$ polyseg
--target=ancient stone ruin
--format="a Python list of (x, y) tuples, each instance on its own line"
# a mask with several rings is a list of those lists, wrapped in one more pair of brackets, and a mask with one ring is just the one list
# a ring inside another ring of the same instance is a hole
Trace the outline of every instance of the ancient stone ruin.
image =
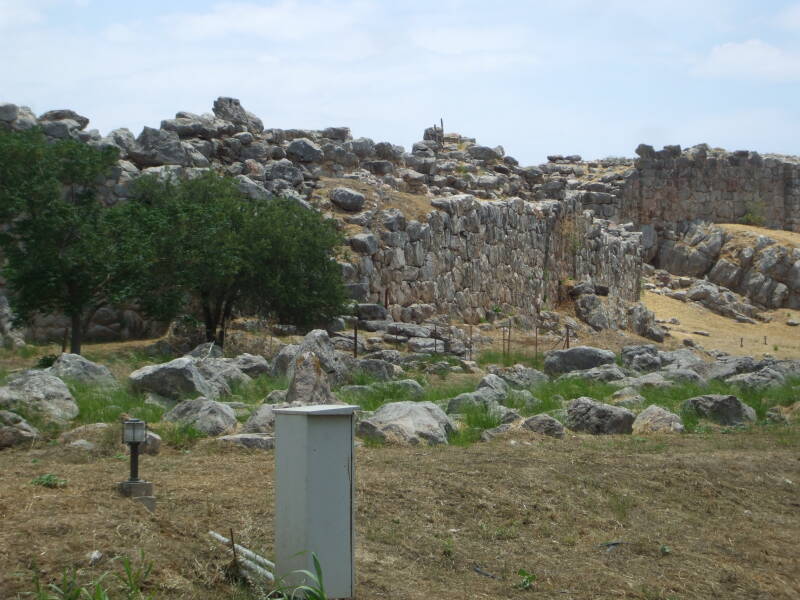
[[(649, 311), (638, 303), (647, 262), (678, 275), (707, 278), (725, 292), (737, 292), (756, 308), (800, 307), (800, 249), (769, 239), (758, 239), (747, 251), (733, 233), (707, 227), (707, 223), (747, 223), (800, 232), (800, 158), (738, 151), (731, 153), (701, 145), (685, 150), (673, 145), (658, 151), (642, 144), (635, 150), (639, 158), (585, 161), (579, 156), (549, 156), (546, 165), (522, 166), (501, 148), (481, 146), (472, 138), (430, 127), (410, 151), (391, 143), (353, 137), (348, 127), (331, 127), (320, 131), (268, 128), (234, 98), (218, 98), (207, 115), (179, 112), (156, 128), (145, 127), (137, 138), (127, 129), (115, 129), (105, 136), (87, 127), (90, 120), (71, 110), (52, 110), (37, 117), (26, 107), (0, 103), (0, 127), (20, 130), (38, 126), (53, 139), (73, 138), (97, 147), (118, 147), (121, 159), (101, 188), (101, 197), (109, 204), (127, 200), (133, 180), (143, 175), (193, 177), (210, 168), (237, 178), (241, 190), (251, 197), (281, 194), (335, 217), (349, 237), (350, 257), (341, 267), (351, 297), (360, 302), (387, 304), (374, 329), (385, 329), (388, 322), (420, 323), (435, 316), (475, 324), (499, 312), (514, 316), (522, 326), (539, 322), (572, 292), (578, 316), (596, 328), (624, 328), (657, 340), (663, 336)], [(89, 340), (111, 340), (154, 335), (163, 325), (146, 321), (134, 309), (105, 308), (96, 315), (86, 335)], [(0, 280), (0, 334), (12, 341), (62, 339), (67, 322), (61, 315), (47, 315), (25, 332), (14, 331)]]

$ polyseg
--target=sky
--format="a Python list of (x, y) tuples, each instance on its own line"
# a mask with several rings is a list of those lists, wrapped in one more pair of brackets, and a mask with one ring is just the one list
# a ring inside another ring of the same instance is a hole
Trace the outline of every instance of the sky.
[(91, 119), (90, 126), (104, 133), (123, 126), (138, 134), (144, 125), (155, 127), (178, 111), (209, 112), (217, 96), (235, 96), (268, 127), (321, 129), (330, 126), (349, 125), (354, 135), (401, 144), (409, 149), (427, 127), (443, 118), (446, 130), (477, 138), (482, 145), (501, 146), (524, 165), (542, 163), (548, 154), (580, 154), (585, 158), (632, 156), (638, 143), (692, 145), (703, 142), (718, 147), (800, 155), (800, 1), (740, 0), (477, 0), (304, 0), (236, 1), (0, 0), (0, 101), (30, 106), (38, 114), (55, 108), (71, 108)]

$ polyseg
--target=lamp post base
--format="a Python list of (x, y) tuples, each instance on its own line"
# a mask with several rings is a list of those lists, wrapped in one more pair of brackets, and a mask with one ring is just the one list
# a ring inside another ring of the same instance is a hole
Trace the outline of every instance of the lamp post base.
[(128, 497), (141, 503), (151, 512), (155, 510), (155, 498), (153, 494), (153, 482), (141, 481), (127, 481), (119, 482), (117, 486), (118, 491), (123, 497)]

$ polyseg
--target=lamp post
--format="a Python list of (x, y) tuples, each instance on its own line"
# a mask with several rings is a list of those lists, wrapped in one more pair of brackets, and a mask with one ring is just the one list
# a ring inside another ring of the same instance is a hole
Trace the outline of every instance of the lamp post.
[(122, 441), (130, 446), (130, 475), (128, 480), (119, 483), (118, 488), (121, 494), (141, 502), (151, 511), (155, 509), (155, 499), (153, 495), (153, 484), (139, 478), (138, 466), (139, 458), (139, 446), (147, 440), (147, 425), (145, 421), (138, 419), (128, 419), (123, 422), (122, 433)]
[(139, 419), (129, 419), (123, 422), (123, 442), (130, 446), (130, 482), (137, 482), (141, 481), (138, 476), (139, 445), (146, 441), (146, 422)]

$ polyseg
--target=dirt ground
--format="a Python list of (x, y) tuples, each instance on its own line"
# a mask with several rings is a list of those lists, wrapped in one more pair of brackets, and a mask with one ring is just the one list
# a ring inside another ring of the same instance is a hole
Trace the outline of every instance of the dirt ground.
[[(692, 303), (686, 303), (647, 291), (642, 294), (642, 301), (660, 319), (678, 318), (680, 325), (669, 325), (671, 334), (676, 341), (680, 342), (684, 339), (691, 339), (706, 349), (719, 349), (735, 355), (748, 355), (759, 357), (766, 353), (779, 358), (800, 358), (800, 327), (791, 327), (785, 324), (790, 319), (800, 320), (800, 310), (782, 309), (764, 312), (773, 319), (768, 323), (747, 324), (738, 322), (711, 312)], [(697, 335), (695, 331), (709, 332), (709, 336)], [(763, 343), (766, 335), (767, 344)]]
[[(632, 598), (641, 599), (696, 598), (787, 599), (800, 597), (800, 558), (796, 550), (800, 533), (800, 431), (798, 425), (731, 434), (715, 433), (668, 437), (574, 436), (561, 440), (522, 434), (468, 447), (357, 449), (357, 597), (361, 599), (500, 598)], [(140, 547), (155, 565), (145, 590), (160, 599), (252, 598), (223, 580), (226, 550), (210, 540), (207, 530), (233, 531), (242, 544), (273, 557), (274, 453), (218, 450), (209, 442), (185, 453), (168, 449), (157, 457), (142, 457), (141, 473), (154, 481), (159, 504), (154, 514), (114, 493), (114, 483), (126, 476), (127, 462), (113, 457), (93, 457), (54, 446), (0, 452), (0, 520), (0, 598), (10, 599), (32, 590), (31, 568), (41, 568), (44, 580), (53, 580), (64, 568), (77, 567), (82, 581), (119, 569), (117, 555), (137, 556)], [(30, 484), (32, 477), (51, 472), (69, 481), (64, 489), (47, 489)], [(531, 590), (519, 589), (521, 568), (537, 576)], [(97, 549), (107, 557), (96, 567), (88, 568), (87, 555)]]

